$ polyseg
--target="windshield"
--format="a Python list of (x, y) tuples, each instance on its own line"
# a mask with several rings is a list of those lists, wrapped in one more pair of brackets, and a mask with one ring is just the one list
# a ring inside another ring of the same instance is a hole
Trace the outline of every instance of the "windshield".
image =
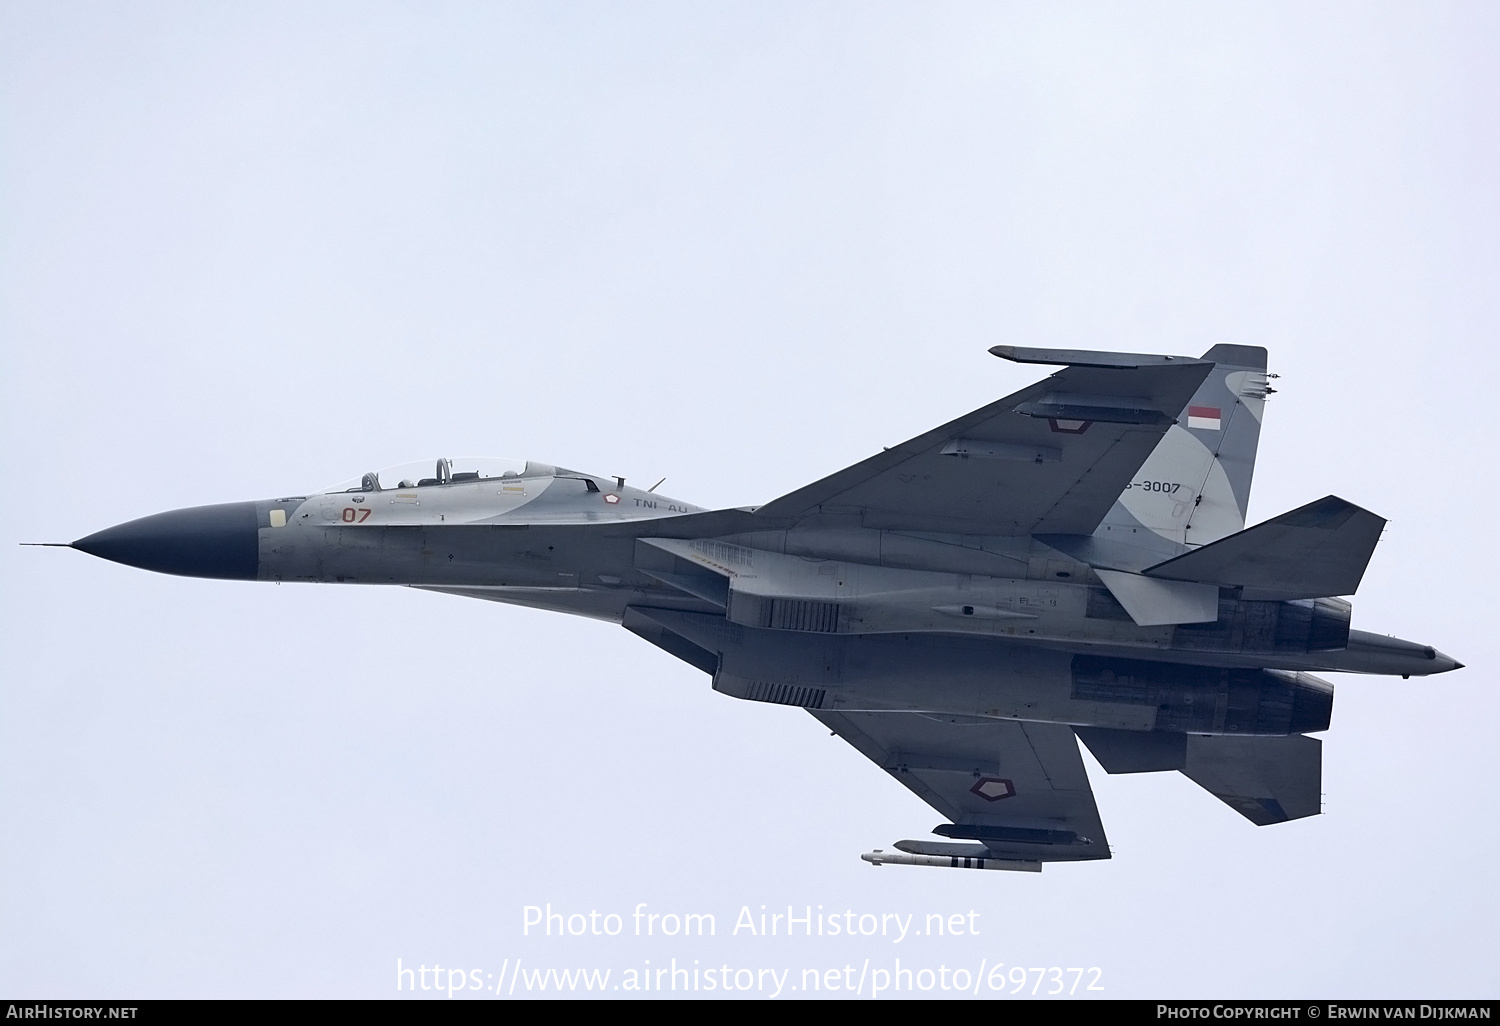
[(543, 468), (523, 460), (488, 457), (468, 457), (408, 462), (365, 473), (361, 477), (347, 480), (329, 488), (321, 489), (321, 493), (377, 491), (441, 486), (481, 480), (525, 477), (529, 466), (534, 468), (533, 476)]

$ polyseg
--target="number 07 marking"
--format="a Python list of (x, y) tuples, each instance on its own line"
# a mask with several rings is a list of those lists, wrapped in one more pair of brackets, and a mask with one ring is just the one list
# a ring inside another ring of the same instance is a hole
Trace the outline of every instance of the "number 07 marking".
[(345, 507), (342, 511), (341, 520), (346, 523), (363, 523), (368, 520), (373, 511), (368, 508), (360, 509), (356, 509), (352, 507)]

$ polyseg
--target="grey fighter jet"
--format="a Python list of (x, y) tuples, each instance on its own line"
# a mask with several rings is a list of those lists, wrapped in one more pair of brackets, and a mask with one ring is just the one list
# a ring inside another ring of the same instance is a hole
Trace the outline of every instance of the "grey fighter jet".
[(1258, 826), (1319, 814), (1322, 742), (1307, 735), (1329, 727), (1334, 689), (1313, 671), (1430, 675), (1462, 665), (1429, 646), (1351, 629), (1350, 602), (1386, 521), (1333, 495), (1246, 529), (1245, 517), (1268, 382), (1265, 349), (1221, 344), (1199, 358), (995, 347), (997, 357), (1064, 368), (1036, 384), (759, 507), (707, 510), (608, 478), (532, 462), (440, 459), (423, 467), (373, 472), (321, 493), (177, 510), (125, 523), (71, 543), (82, 552), (153, 571), (211, 578), (399, 585), (610, 620), (711, 676), (713, 689), (738, 699), (802, 708), (941, 813), (936, 840), (909, 840), (862, 856), (869, 862), (1038, 871), (1043, 863), (1111, 857), (1077, 743), (1081, 739), (1109, 774), (1179, 770)]

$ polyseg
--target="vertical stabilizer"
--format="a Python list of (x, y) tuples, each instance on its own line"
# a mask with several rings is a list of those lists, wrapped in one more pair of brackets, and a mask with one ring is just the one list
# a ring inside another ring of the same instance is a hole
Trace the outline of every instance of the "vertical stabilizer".
[(1217, 345), (1202, 357), (1217, 364), (1187, 406), (1177, 424), (1170, 428), (1110, 512), (1099, 530), (1143, 527), (1169, 540), (1192, 545), (1204, 545), (1244, 529), (1265, 398), (1270, 391), (1266, 371), (1266, 350), (1259, 346)]

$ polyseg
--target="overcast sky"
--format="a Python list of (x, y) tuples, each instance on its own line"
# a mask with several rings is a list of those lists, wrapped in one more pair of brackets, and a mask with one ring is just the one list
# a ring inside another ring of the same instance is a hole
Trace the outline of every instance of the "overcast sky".
[[(515, 966), (639, 970), (650, 964), (801, 972), (1012, 967), (1100, 968), (1085, 978), (1111, 997), (1496, 997), (1497, 878), (1494, 408), (1500, 307), (1500, 8), (1488, 3), (874, 4), (2, 3), (0, 16), (0, 468), (13, 496), (0, 510), (0, 992), (15, 997), (396, 996), (396, 960), (492, 981)], [(1427, 681), (1338, 676), (1332, 729), (1324, 735), (1325, 816), (1259, 829), (1176, 773), (1107, 778), (1085, 755), (1115, 859), (1025, 875), (865, 865), (858, 854), (927, 833), (940, 817), (800, 711), (718, 696), (705, 676), (609, 624), (400, 589), (215, 582), (160, 576), (21, 541), (65, 541), (164, 508), (297, 494), (406, 459), (501, 454), (616, 475), (706, 507), (761, 503), (1023, 386), (1045, 372), (988, 357), (994, 343), (1196, 354), (1221, 341), (1268, 346), (1279, 390), (1266, 411), (1252, 522), (1334, 493), (1391, 519), (1356, 601), (1354, 626), (1437, 645), (1469, 668)], [(771, 938), (731, 933), (742, 908), (864, 914), (974, 914), (961, 936)], [(523, 936), (524, 908), (623, 915), (617, 937)], [(714, 938), (633, 937), (632, 911), (715, 914)]]

